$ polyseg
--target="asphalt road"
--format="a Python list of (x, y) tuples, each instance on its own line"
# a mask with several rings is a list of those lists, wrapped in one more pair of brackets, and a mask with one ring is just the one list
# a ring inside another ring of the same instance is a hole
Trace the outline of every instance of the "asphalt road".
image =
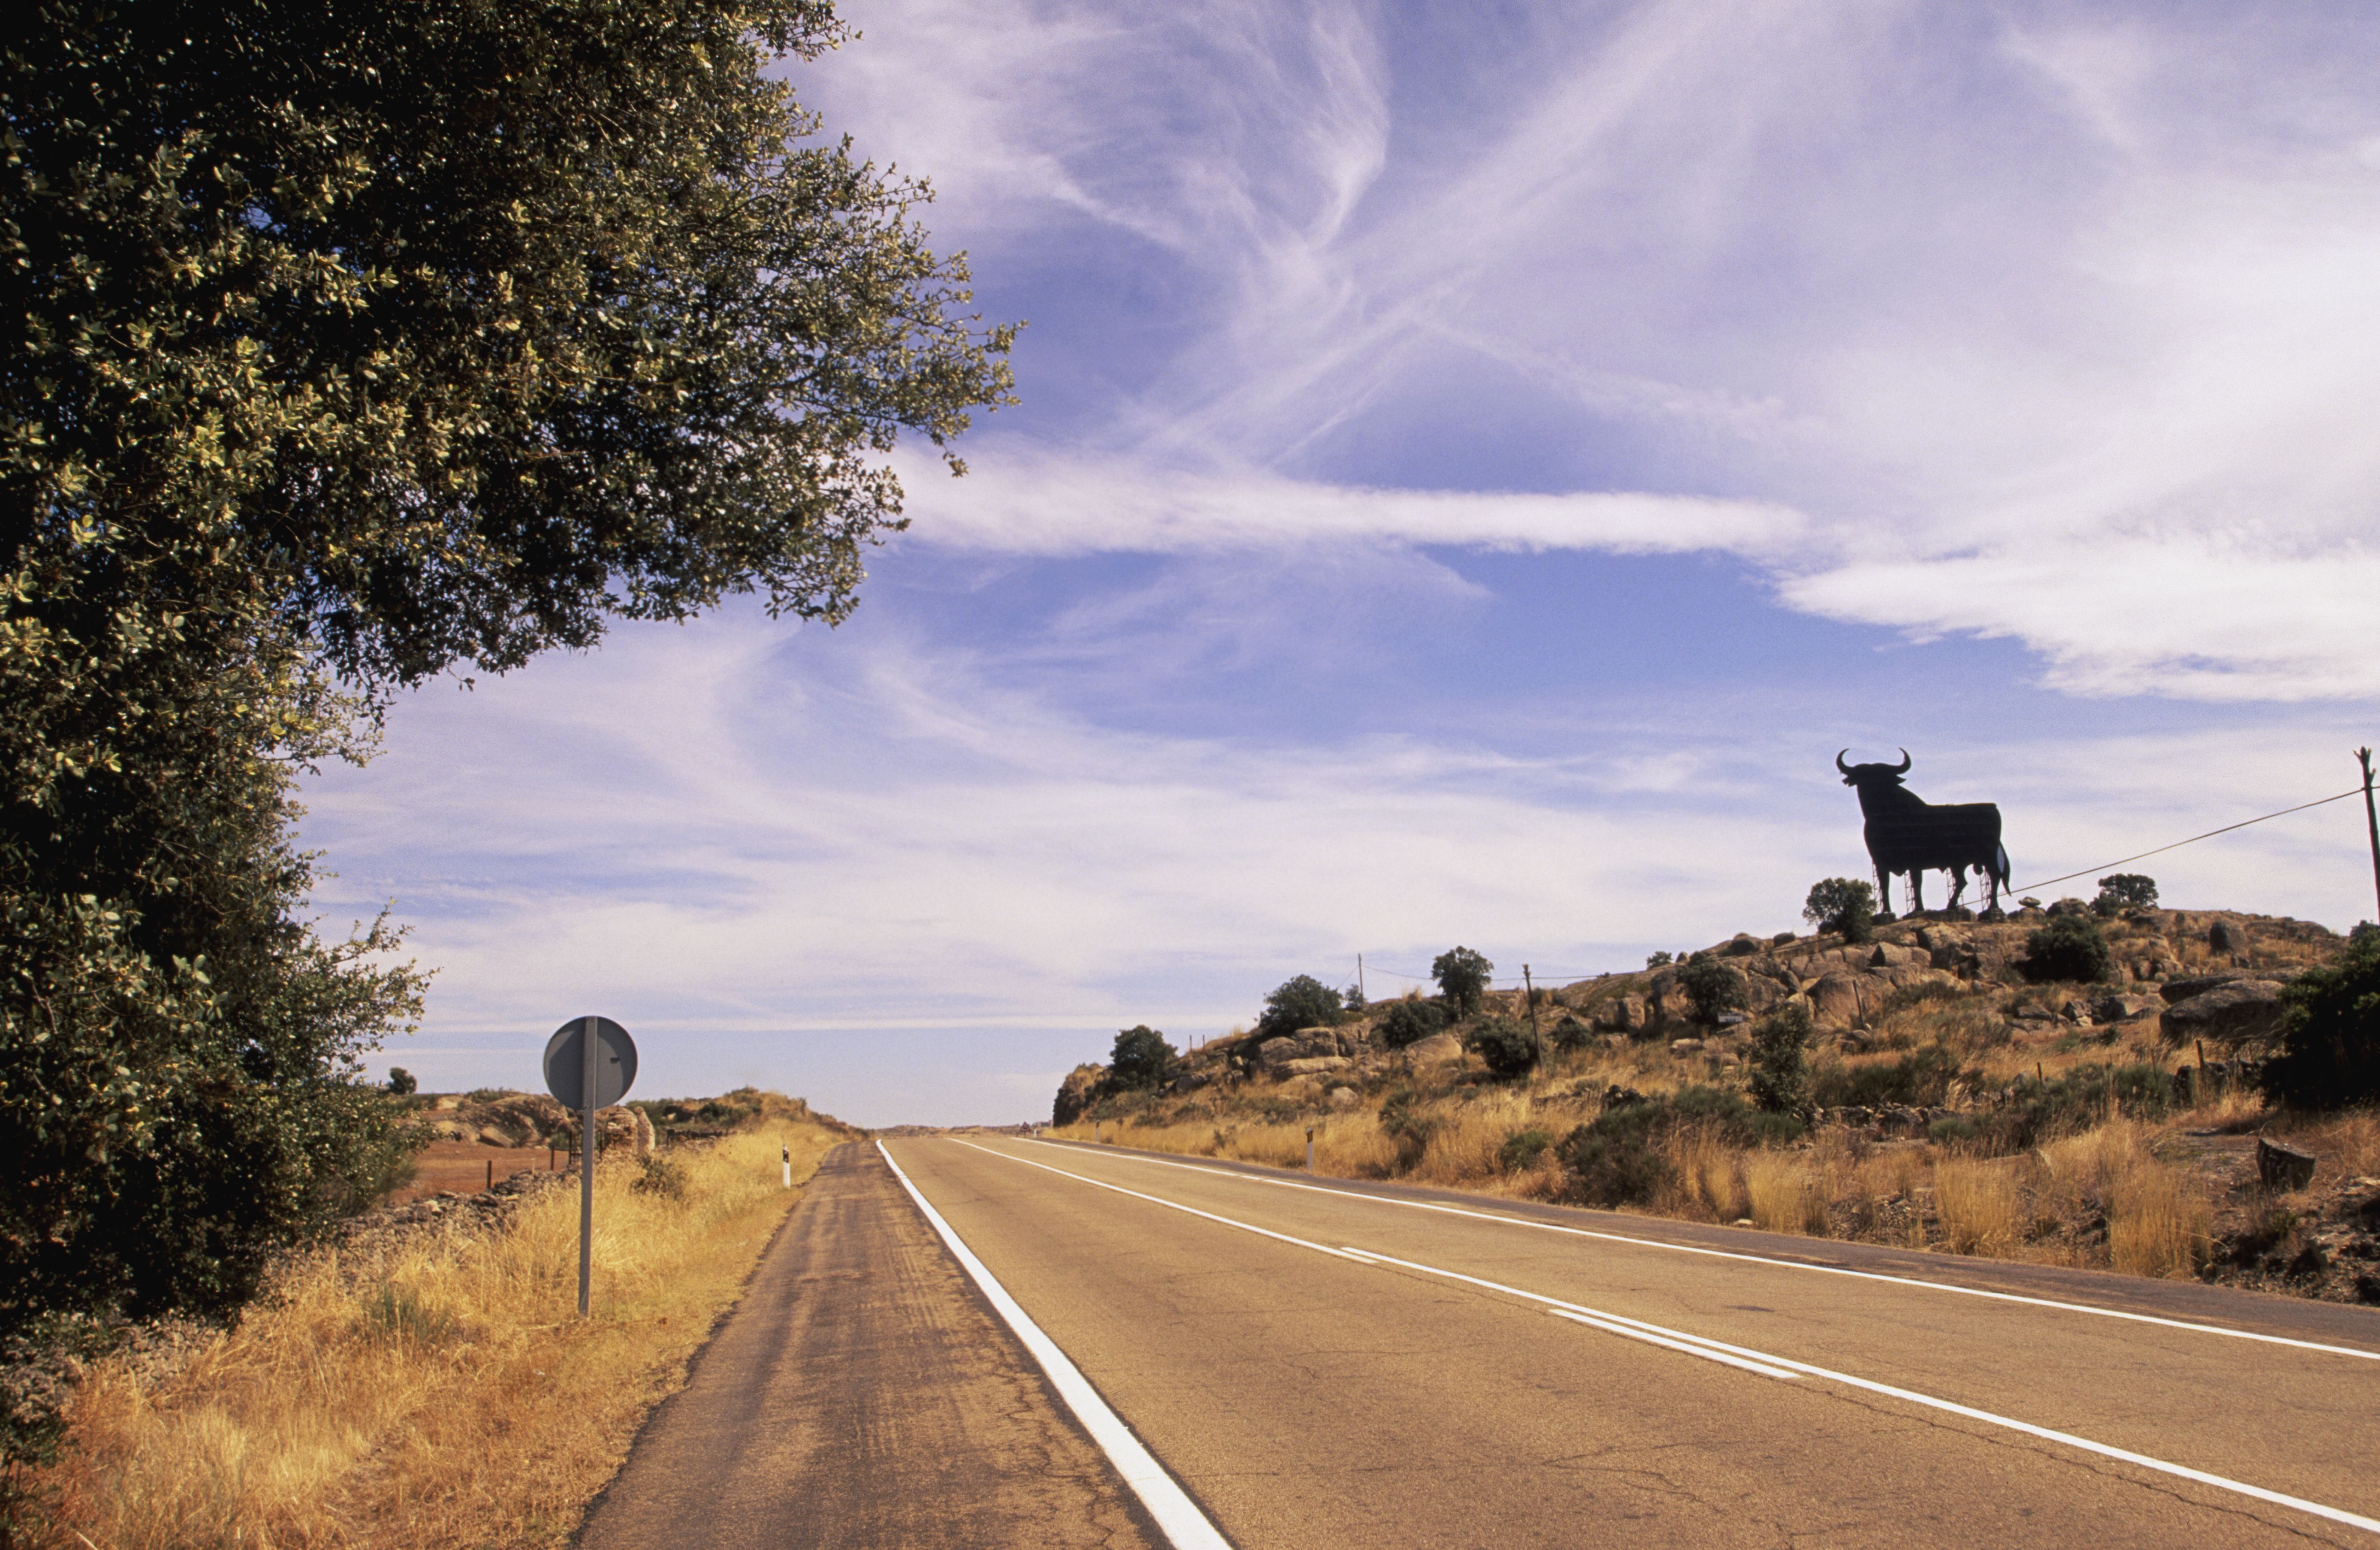
[(1241, 1547), (1628, 1545), (2380, 1545), (2380, 1314), (2085, 1273), (2022, 1267), (1330, 1181), (1104, 1149), (980, 1137), (892, 1141), (889, 1156), (1226, 1536)]

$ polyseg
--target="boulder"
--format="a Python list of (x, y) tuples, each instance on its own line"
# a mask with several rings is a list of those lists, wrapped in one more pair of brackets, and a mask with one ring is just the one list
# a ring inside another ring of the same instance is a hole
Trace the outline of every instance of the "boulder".
[(2090, 1014), (2095, 1023), (2108, 1023), (2127, 1021), (2157, 1008), (2162, 1003), (2146, 997), (2110, 992), (2099, 995), (2091, 1002)]
[(1285, 1076), (1318, 1075), (1345, 1069), (1352, 1063), (1349, 1059), (1342, 1056), (1330, 1055), (1293, 1059), (1280, 1064), (1277, 1070)]
[(2160, 1032), (2167, 1044), (2180, 1046), (2200, 1038), (2233, 1047), (2264, 1039), (2277, 1032), (2281, 1020), (2280, 985), (2272, 981), (2237, 980), (2168, 1006), (2160, 1017)]
[(1762, 951), (1763, 944), (1748, 934), (1740, 933), (1719, 949), (1722, 956), (1738, 957), (1747, 957), (1756, 955)]
[(2257, 1144), (2256, 1156), (2260, 1180), (2266, 1189), (2277, 1193), (2303, 1189), (2311, 1181), (2318, 1161), (2314, 1155), (2260, 1136)]
[(1682, 1037), (1671, 1041), (1670, 1045), (1670, 1052), (1674, 1055), (1686, 1055), (1699, 1053), (1704, 1047), (1704, 1040), (1693, 1037)]
[(1052, 1123), (1061, 1126), (1072, 1123), (1098, 1100), (1107, 1073), (1105, 1068), (1095, 1064), (1077, 1065), (1062, 1081), (1053, 1104)]
[(1342, 1085), (1331, 1087), (1326, 1095), (1326, 1101), (1332, 1109), (1342, 1111), (1360, 1107), (1361, 1099), (1353, 1088)]
[(1626, 1033), (1643, 1030), (1646, 1021), (1646, 1005), (1643, 997), (1624, 995), (1608, 999), (1596, 1004), (1593, 1010), (1593, 1025), (1599, 1030)]
[(2249, 940), (2245, 927), (2228, 921), (2217, 919), (2209, 926), (2207, 938), (2211, 950), (2218, 953), (2228, 955), (2243, 954), (2249, 951)]
[(1929, 963), (1929, 954), (1912, 948), (1890, 943), (1877, 943), (1868, 958), (1868, 966), (1878, 968), (1905, 966)]
[(1409, 1060), (1416, 1064), (1436, 1063), (1462, 1059), (1463, 1052), (1463, 1045), (1453, 1034), (1440, 1031), (1408, 1047), (1406, 1053)]
[(2170, 979), (2160, 987), (2159, 994), (2168, 1003), (2177, 1003), (2205, 993), (2219, 987), (2236, 982), (2243, 976), (2234, 974), (2220, 974)]

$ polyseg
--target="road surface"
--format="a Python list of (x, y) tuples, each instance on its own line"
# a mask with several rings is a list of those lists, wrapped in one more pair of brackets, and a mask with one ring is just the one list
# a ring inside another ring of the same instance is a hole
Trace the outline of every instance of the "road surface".
[[(932, 1297), (946, 1338), (978, 1340), (974, 1381), (1036, 1400), (1020, 1423), (1089, 1448), (1099, 1416), (1071, 1408), (990, 1298), (1003, 1294), (1171, 1478), (1133, 1486), (1131, 1462), (1096, 1469), (1044, 1442), (1063, 1488), (1111, 1504), (1108, 1520), (1066, 1506), (1061, 1528), (1247, 1547), (1633, 1545), (2380, 1545), (2380, 1314), (2178, 1285), (1794, 1239), (1074, 1145), (953, 1135), (838, 1154), (850, 1180), (890, 1181), (868, 1232), (902, 1229), (923, 1286), (884, 1295)], [(878, 1379), (867, 1369), (788, 1375), (817, 1346), (792, 1340), (729, 1353), (724, 1335), (697, 1377), (802, 1387), (824, 1414)], [(946, 1508), (1038, 1488), (1031, 1449), (994, 1451), (913, 1483)], [(680, 1451), (701, 1496), (796, 1494), (783, 1458), (766, 1481), (724, 1446)], [(904, 1540), (799, 1511), (777, 1516), (779, 1544), (1011, 1544), (1024, 1539), (946, 1533)], [(622, 1508), (668, 1429), (657, 1420), (605, 1504)], [(901, 1177), (981, 1266), (966, 1278)], [(586, 1543), (599, 1550), (664, 1541), (603, 1537), (600, 1512)], [(830, 1246), (839, 1226), (823, 1213), (807, 1230)], [(686, 1534), (684, 1517), (671, 1544), (747, 1543)], [(945, 1350), (905, 1375), (929, 1384)], [(954, 1300), (980, 1322), (962, 1330), (946, 1310)], [(1166, 1518), (1167, 1491), (1196, 1522)]]

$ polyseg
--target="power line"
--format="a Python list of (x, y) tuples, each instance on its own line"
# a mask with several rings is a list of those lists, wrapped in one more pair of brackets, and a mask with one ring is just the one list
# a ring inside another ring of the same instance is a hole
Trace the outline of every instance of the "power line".
[(2361, 785), (2345, 792), (2230, 825), (2131, 856), (2097, 865), (2058, 877), (2011, 889), (2010, 892), (2024, 893), (2139, 860), (2254, 824), (2361, 794), (2364, 789)]

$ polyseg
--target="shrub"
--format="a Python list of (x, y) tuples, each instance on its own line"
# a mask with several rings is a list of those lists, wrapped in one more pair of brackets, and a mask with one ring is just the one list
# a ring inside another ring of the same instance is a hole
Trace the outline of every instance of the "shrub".
[(2265, 1067), (2261, 1080), (2267, 1095), (2292, 1108), (2320, 1109), (2380, 1100), (2380, 927), (2361, 924), (2350, 936), (2346, 951), (2332, 966), (2305, 974), (2284, 988), (2279, 1051)]
[(1478, 1012), (1494, 965), (1485, 956), (1468, 948), (1458, 946), (1439, 955), (1433, 961), (1431, 972), (1455, 1018), (1468, 1017)]
[(1874, 888), (1864, 880), (1837, 878), (1822, 879), (1811, 888), (1805, 901), (1803, 915), (1821, 932), (1833, 932), (1856, 944), (1871, 940), (1876, 904)]
[(2099, 924), (2087, 914), (2076, 912), (2058, 914), (2027, 937), (2027, 956), (2016, 965), (2026, 979), (2037, 983), (2051, 981), (2100, 981), (2112, 977), (2114, 960)]
[(1554, 1139), (1550, 1132), (1541, 1128), (1532, 1127), (1512, 1134), (1505, 1140), (1499, 1151), (1500, 1167), (1508, 1173), (1524, 1172), (1535, 1166)]
[(1536, 1040), (1527, 1029), (1503, 1017), (1489, 1017), (1475, 1024), (1465, 1036), (1465, 1045), (1479, 1055), (1491, 1074), (1503, 1080), (1524, 1076), (1536, 1065), (1539, 1054)]
[(2163, 1117), (2172, 1106), (2174, 1096), (2171, 1073), (2151, 1062), (2111, 1067), (2095, 1064), (2077, 1067), (2051, 1081), (2020, 1080), (2007, 1102), (1985, 1121), (1990, 1144), (1995, 1150), (2018, 1152), (2063, 1134), (2088, 1130), (2117, 1115), (2153, 1120)]
[(1795, 932), (1789, 930), (1777, 933), (1769, 939), (1772, 946), (1788, 946), (1797, 939)]
[(1445, 1012), (1439, 1005), (1415, 999), (1395, 1002), (1378, 1025), (1378, 1035), (1381, 1043), (1391, 1048), (1404, 1048), (1442, 1030), (1446, 1022)]
[(391, 1094), (401, 1096), (414, 1095), (418, 1089), (417, 1078), (402, 1067), (392, 1067), (386, 1087)]
[(1566, 1172), (1563, 1198), (1588, 1205), (1609, 1207), (1647, 1202), (1674, 1180), (1675, 1171), (1668, 1160), (1654, 1150), (1643, 1132), (1609, 1132), (1597, 1129), (1601, 1120), (1575, 1128), (1558, 1145), (1557, 1156)]
[(685, 1170), (676, 1164), (656, 1154), (641, 1158), (640, 1174), (630, 1186), (635, 1192), (671, 1199), (682, 1199), (686, 1193), (686, 1181)]
[(1766, 1112), (1806, 1117), (1812, 1107), (1812, 1085), (1806, 1053), (1814, 1030), (1813, 1017), (1806, 1003), (1793, 999), (1761, 1020), (1754, 1029), (1750, 1092), (1755, 1106)]
[(1113, 1087), (1125, 1090), (1152, 1088), (1162, 1084), (1170, 1075), (1178, 1055), (1160, 1033), (1144, 1024), (1119, 1033), (1113, 1045), (1109, 1070), (1109, 1082)]
[(1382, 1108), (1379, 1121), (1381, 1131), (1397, 1146), (1399, 1168), (1410, 1169), (1421, 1159), (1435, 1127), (1431, 1120), (1417, 1109), (1411, 1088), (1399, 1088), (1390, 1094)]
[(1593, 1031), (1574, 1015), (1565, 1014), (1551, 1031), (1550, 1041), (1556, 1049), (1565, 1051), (1574, 1050), (1587, 1045), (1593, 1039)]
[(1669, 951), (1656, 951), (1645, 959), (1645, 968), (1650, 969), (1667, 965), (1673, 962), (1673, 956)]
[(2099, 892), (2091, 903), (2094, 911), (2104, 919), (2130, 910), (2154, 909), (2157, 902), (2157, 886), (2152, 878), (2137, 874), (2115, 874), (2098, 879)]
[(1949, 1084), (1962, 1075), (1956, 1055), (1938, 1042), (1912, 1051), (1890, 1063), (1878, 1062), (1853, 1067), (1833, 1064), (1820, 1068), (1814, 1076), (1813, 1100), (1819, 1107), (1934, 1106), (1944, 1102)]
[(1341, 994), (1312, 976), (1301, 975), (1281, 985), (1265, 998), (1264, 1008), (1256, 1023), (1256, 1033), (1267, 1037), (1334, 1023), (1342, 1008)]
[(1678, 982), (1693, 1003), (1697, 1021), (1714, 1024), (1722, 1012), (1740, 1009), (1745, 1004), (1746, 989), (1742, 975), (1706, 951), (1694, 953), (1679, 972)]

